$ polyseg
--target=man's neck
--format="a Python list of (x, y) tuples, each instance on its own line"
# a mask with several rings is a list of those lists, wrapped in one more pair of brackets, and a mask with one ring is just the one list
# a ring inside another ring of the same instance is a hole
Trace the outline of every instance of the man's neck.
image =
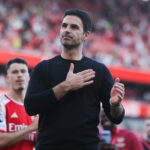
[(8, 96), (9, 96), (15, 100), (16, 101), (22, 103), (24, 102), (25, 92), (26, 91), (17, 91), (11, 90), (8, 92)]
[(61, 55), (62, 58), (70, 60), (81, 60), (83, 56), (82, 53), (82, 49), (76, 49), (68, 50), (64, 48), (63, 49)]

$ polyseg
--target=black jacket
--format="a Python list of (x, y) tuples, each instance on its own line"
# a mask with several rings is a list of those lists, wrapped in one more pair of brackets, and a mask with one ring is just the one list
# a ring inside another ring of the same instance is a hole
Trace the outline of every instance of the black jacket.
[[(32, 73), (24, 103), (27, 113), (31, 115), (39, 114), (39, 132), (37, 140), (37, 150), (56, 150), (63, 149), (67, 150), (71, 149), (94, 150), (98, 150), (98, 145), (99, 139), (98, 134), (98, 130), (97, 126), (99, 122), (100, 102), (102, 102), (103, 107), (106, 114), (114, 123), (119, 123), (123, 120), (124, 113), (117, 119), (113, 119), (110, 115), (110, 106), (109, 102), (110, 96), (110, 91), (113, 85), (113, 79), (109, 71), (105, 65), (97, 62), (84, 56), (81, 61), (64, 60), (61, 56), (57, 56), (49, 60), (45, 60), (40, 63), (34, 68)], [(55, 96), (52, 89), (54, 86), (65, 80), (70, 67), (70, 63), (74, 63), (74, 73), (82, 71), (86, 69), (93, 69), (96, 73), (93, 84), (87, 86), (75, 91), (71, 91), (60, 100), (58, 101)]]

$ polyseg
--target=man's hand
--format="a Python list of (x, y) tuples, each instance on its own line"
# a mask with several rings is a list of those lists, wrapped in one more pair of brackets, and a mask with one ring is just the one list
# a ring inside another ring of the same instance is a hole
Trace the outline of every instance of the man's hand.
[(71, 63), (69, 71), (66, 78), (66, 82), (68, 83), (70, 89), (68, 90), (76, 90), (81, 88), (85, 86), (93, 83), (93, 80), (92, 80), (95, 76), (95, 71), (91, 70), (93, 69), (88, 69), (77, 73), (73, 73), (74, 69), (74, 65), (75, 64)]
[(35, 118), (32, 124), (21, 130), (16, 132), (6, 133), (0, 132), (0, 149), (3, 148), (7, 147), (16, 143), (20, 141), (25, 139), (25, 138), (29, 136), (29, 133), (30, 135), (33, 131), (37, 131), (38, 127), (38, 123), (39, 117), (35, 117)]
[(39, 117), (37, 116), (38, 117), (34, 117), (33, 122), (29, 127), (30, 127), (32, 131), (37, 131), (38, 127), (38, 125)]
[(102, 143), (104, 144), (100, 144), (100, 150), (117, 150), (116, 146), (114, 144)]
[(57, 99), (58, 100), (59, 100), (70, 91), (72, 90), (76, 90), (93, 83), (95, 81), (91, 80), (95, 77), (95, 71), (91, 70), (93, 69), (89, 69), (76, 73), (72, 72), (74, 71), (74, 65), (75, 64), (71, 63), (70, 68), (67, 74), (66, 80), (62, 82), (54, 87), (53, 88), (54, 93)]
[(116, 145), (111, 143), (107, 143), (102, 139), (100, 139), (100, 150), (117, 150), (117, 149)]
[(125, 91), (124, 84), (120, 83), (120, 79), (118, 78), (116, 78), (115, 82), (111, 90), (111, 95), (110, 102), (112, 106), (115, 106), (120, 105), (121, 102), (124, 97)]

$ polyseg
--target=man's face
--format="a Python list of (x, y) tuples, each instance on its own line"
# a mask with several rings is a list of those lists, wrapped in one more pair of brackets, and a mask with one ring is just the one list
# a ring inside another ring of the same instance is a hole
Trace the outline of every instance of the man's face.
[(102, 127), (106, 130), (111, 130), (111, 132), (114, 127), (115, 129), (115, 124), (110, 121), (107, 117), (104, 112), (103, 113), (102, 111), (100, 116), (101, 116), (100, 120), (101, 118), (101, 123)]
[(83, 26), (81, 19), (79, 17), (71, 15), (67, 15), (69, 16), (66, 16), (63, 20), (61, 27), (60, 34), (60, 38), (61, 42), (64, 47), (69, 48), (77, 47), (82, 43), (84, 42), (86, 34), (84, 33)]
[(144, 128), (146, 134), (150, 139), (150, 119), (146, 119), (145, 121)]
[(13, 63), (13, 65), (12, 63), (7, 71), (7, 75), (6, 78), (8, 82), (10, 85), (10, 87), (11, 89), (21, 91), (27, 88), (28, 83), (29, 79), (29, 74), (27, 66), (25, 64), (17, 63)]

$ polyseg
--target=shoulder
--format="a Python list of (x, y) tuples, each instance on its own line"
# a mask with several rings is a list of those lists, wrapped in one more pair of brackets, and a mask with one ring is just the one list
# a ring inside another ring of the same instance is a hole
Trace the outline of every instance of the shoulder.
[(0, 102), (4, 101), (4, 98), (5, 100), (4, 94), (0, 94)]
[(108, 67), (104, 64), (100, 62), (97, 62), (97, 61), (87, 57), (85, 57), (85, 59), (86, 65), (91, 66), (91, 67), (96, 73), (99, 78), (102, 77), (102, 79), (109, 81), (111, 81), (113, 84), (113, 79), (110, 71)]
[(131, 131), (127, 129), (119, 129), (120, 134), (121, 133), (132, 134), (132, 131)]
[(104, 64), (93, 59), (86, 56), (84, 56), (84, 60), (85, 58), (86, 62), (90, 62), (91, 63), (99, 66), (103, 66)]
[[(9, 104), (10, 100), (8, 99), (7, 98), (5, 94), (1, 95), (0, 96), (0, 116), (6, 115), (5, 114), (7, 105)], [(0, 120), (2, 119), (1, 117)]]
[(48, 78), (46, 77), (49, 73), (49, 72), (53, 67), (54, 69), (54, 66), (59, 58), (59, 56), (55, 56), (57, 57), (54, 57), (50, 59), (47, 60), (43, 60), (36, 65), (33, 69), (31, 73), (31, 77), (33, 80), (33, 78), (41, 76), (43, 78), (44, 76), (46, 80)]
[(97, 73), (104, 77), (105, 78), (111, 77), (111, 73), (108, 67), (104, 64), (100, 62), (98, 62), (89, 58), (86, 57), (87, 61), (89, 61), (92, 66), (92, 68), (94, 68), (96, 72)]
[(44, 60), (43, 60), (36, 65), (35, 68), (43, 68), (44, 66), (44, 68), (49, 65), (54, 64), (58, 59), (59, 61), (59, 56), (56, 56), (50, 59)]
[(133, 138), (137, 138), (137, 137), (134, 132), (131, 131), (127, 129), (120, 129), (120, 133), (126, 135), (128, 137)]
[(108, 67), (104, 64), (95, 60), (92, 59), (85, 56), (85, 62), (92, 65), (93, 67), (101, 70), (108, 70)]
[(6, 104), (10, 101), (6, 96), (6, 94), (1, 94), (0, 97), (0, 104)]

